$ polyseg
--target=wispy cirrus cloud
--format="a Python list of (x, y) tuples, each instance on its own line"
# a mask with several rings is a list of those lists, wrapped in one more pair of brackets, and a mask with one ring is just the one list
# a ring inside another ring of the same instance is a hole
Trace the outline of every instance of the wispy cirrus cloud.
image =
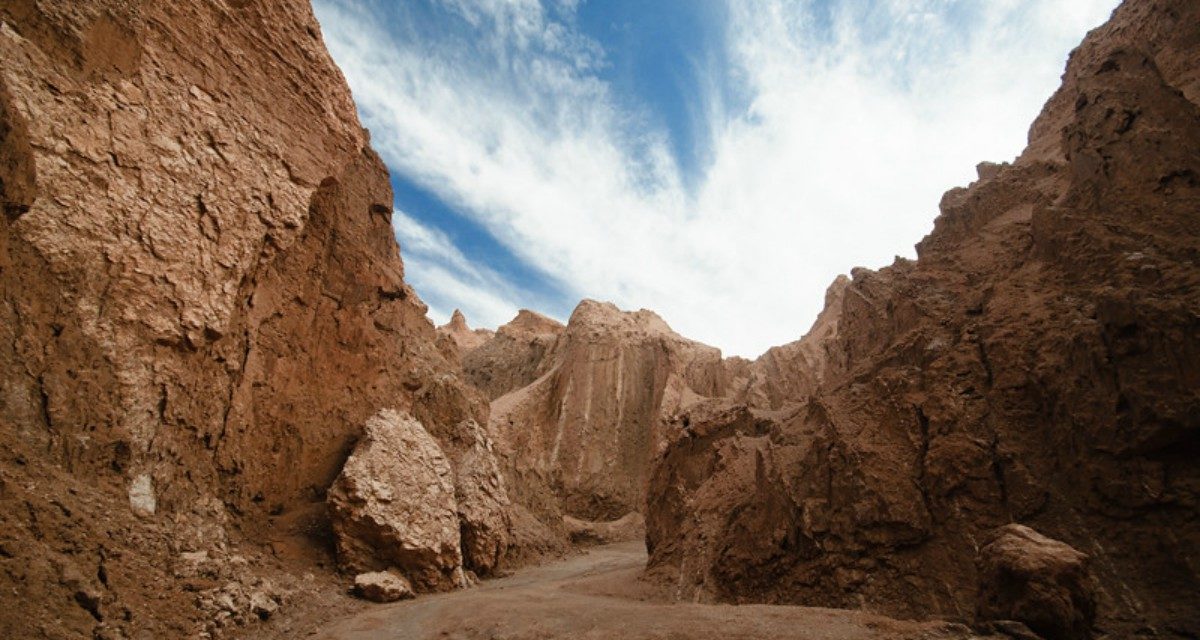
[[(821, 307), (824, 289), (834, 276), (858, 265), (878, 267), (910, 249), (930, 227), (942, 191), (971, 180), (977, 160), (1009, 160), (1022, 148), (1027, 127), (1055, 86), (1069, 48), (1110, 12), (1114, 0), (809, 2), (650, 3), (689, 12), (707, 28), (679, 35), (686, 78), (621, 80), (647, 63), (624, 51), (642, 4), (611, 20), (574, 1), (433, 0), (396, 5), (375, 0), (316, 1), (329, 48), (347, 76), (374, 143), (403, 184), (434, 194), (456, 215), (439, 217), (416, 209), (398, 213), (396, 227), (412, 281), (439, 320), (460, 305), (477, 324), (502, 324), (524, 305), (563, 317), (580, 297), (607, 299), (627, 308), (654, 308), (679, 332), (745, 356), (801, 336)], [(480, 251), (466, 251), (460, 238), (467, 226), (495, 241)], [(658, 109), (673, 102), (685, 105), (685, 113)], [(679, 145), (683, 129), (694, 139)]]

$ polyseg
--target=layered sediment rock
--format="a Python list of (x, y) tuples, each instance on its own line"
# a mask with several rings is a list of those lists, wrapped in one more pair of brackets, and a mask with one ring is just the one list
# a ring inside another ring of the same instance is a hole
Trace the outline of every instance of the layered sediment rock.
[(217, 618), (196, 609), (196, 602), (232, 601), (210, 584), (196, 583), (193, 594), (171, 586), (187, 579), (179, 554), (205, 554), (214, 563), (233, 557), (249, 558), (245, 580), (257, 566), (253, 549), (233, 553), (245, 541), (312, 550), (298, 555), (312, 563), (328, 530), (324, 496), (369, 418), (385, 406), (411, 412), (441, 444), (461, 486), (489, 464), (479, 460), (472, 425), (487, 425), (487, 399), (460, 383), (437, 348), (425, 308), (406, 284), (390, 222), (392, 197), (385, 168), (369, 146), (343, 79), (329, 58), (307, 1), (134, 3), (96, 0), (70, 3), (12, 2), (0, 4), (0, 335), (0, 550), (0, 590), (26, 604), (0, 613), (0, 636), (28, 638), (31, 619), (50, 637), (116, 634), (186, 638)]
[[(552, 344), (543, 340), (553, 325), (538, 323), (523, 341), (508, 327), (501, 328), (494, 342), (505, 341), (504, 347), (484, 345), (471, 355), (506, 350), (522, 372), (542, 372), (535, 381), (492, 401), (491, 430), (498, 438), (515, 496), (543, 521), (557, 526), (562, 514), (595, 521), (614, 520), (643, 507), (649, 464), (666, 439), (664, 419), (700, 398), (723, 393), (725, 374), (719, 350), (679, 337), (652, 311), (623, 312), (610, 304), (584, 300)], [(546, 355), (535, 365), (533, 356), (539, 352)], [(517, 317), (517, 326), (534, 324)]]
[(647, 520), (651, 570), (677, 587), (679, 597), (866, 607), (896, 615), (974, 619), (980, 589), (976, 550), (994, 528), (1019, 521), (1090, 556), (1098, 583), (1097, 626), (1116, 637), (1142, 632), (1170, 637), (1196, 636), (1200, 576), (1186, 559), (1200, 544), (1200, 468), (1194, 461), (1200, 437), (1200, 154), (1200, 42), (1194, 36), (1200, 5), (1179, 1), (1126, 3), (1071, 56), (1063, 84), (1032, 128), (1029, 149), (1011, 165), (981, 165), (977, 183), (946, 193), (934, 230), (918, 247), (919, 261), (902, 260), (877, 272), (857, 269), (834, 306), (837, 329), (819, 350), (817, 369), (745, 406), (704, 405), (685, 417), (652, 477)]

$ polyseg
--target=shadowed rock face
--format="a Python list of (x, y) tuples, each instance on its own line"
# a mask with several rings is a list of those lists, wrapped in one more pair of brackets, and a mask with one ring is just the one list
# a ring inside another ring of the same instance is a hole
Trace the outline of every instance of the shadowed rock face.
[(678, 587), (678, 597), (867, 607), (897, 615), (973, 619), (979, 590), (976, 551), (994, 528), (1019, 521), (1088, 555), (1100, 586), (1096, 604), (1098, 628), (1123, 638), (1142, 628), (1171, 638), (1199, 635), (1200, 578), (1190, 556), (1200, 545), (1200, 464), (1200, 215), (1200, 41), (1195, 36), (1200, 6), (1191, 1), (1126, 3), (1073, 53), (1062, 86), (1033, 126), (1028, 150), (1012, 165), (982, 165), (979, 182), (946, 193), (934, 230), (918, 247), (919, 261), (901, 261), (878, 272), (859, 270), (833, 305), (837, 328), (816, 351), (825, 354), (805, 385), (780, 386), (786, 401), (750, 399), (754, 409), (719, 403), (696, 407), (655, 467), (648, 499), (647, 531), (651, 571)]
[(1088, 570), (1088, 556), (1061, 542), (1047, 538), (1022, 525), (1011, 524), (998, 529), (995, 536), (980, 551), (979, 572), (980, 586), (977, 613), (983, 620), (1009, 620), (1021, 622), (1040, 636), (1049, 639), (1075, 640), (1091, 638), (1095, 612), (1095, 588)]
[[(371, 416), (386, 406), (408, 411), (441, 443), (451, 464), (479, 454), (471, 431), (487, 424), (487, 400), (457, 380), (439, 350), (424, 306), (406, 284), (390, 222), (392, 197), (385, 168), (369, 146), (343, 79), (329, 58), (308, 2), (35, 2), (21, 0), (0, 4), (0, 200), (0, 422), (0, 588), (27, 605), (0, 612), (0, 636), (25, 638), (29, 619), (44, 621), (49, 635), (90, 636), (93, 631), (173, 637), (193, 636), (211, 618), (193, 604), (209, 596), (174, 589), (173, 559), (181, 553), (207, 554), (218, 561), (243, 541), (285, 540), (319, 551), (329, 530), (323, 496)], [(476, 472), (454, 468), (456, 480), (476, 478)]]

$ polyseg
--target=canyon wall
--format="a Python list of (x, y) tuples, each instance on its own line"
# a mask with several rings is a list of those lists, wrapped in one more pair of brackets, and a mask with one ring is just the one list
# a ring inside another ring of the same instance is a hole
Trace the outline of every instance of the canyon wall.
[[(899, 616), (975, 619), (980, 595), (996, 585), (981, 585), (978, 552), (997, 528), (1016, 521), (1070, 545), (1089, 558), (1097, 584), (1097, 626), (1112, 637), (1196, 637), (1200, 632), (1200, 570), (1194, 558), (1200, 532), (1200, 215), (1200, 4), (1177, 0), (1125, 3), (1071, 55), (1063, 83), (1031, 129), (1029, 148), (1011, 165), (982, 164), (974, 184), (946, 192), (933, 232), (918, 245), (918, 258), (875, 271), (860, 269), (830, 303), (820, 344), (794, 346), (774, 368), (790, 380), (742, 402), (705, 402), (680, 419), (675, 437), (654, 468), (646, 512), (651, 570), (682, 599), (862, 607)], [(800, 352), (823, 354), (803, 376), (787, 372)]]
[[(326, 53), (312, 10), (305, 1), (49, 2), (18, 0), (0, 6), (0, 336), (0, 589), (24, 605), (0, 611), (0, 636), (188, 637), (250, 611), (267, 618), (281, 597), (269, 591), (245, 611), (203, 611), (203, 603), (231, 602), (222, 567), (295, 562), (291, 575), (314, 568), (333, 543), (324, 498), (369, 418), (384, 408), (410, 413), (439, 443), (453, 463), (469, 458), (477, 469), (488, 412), (486, 398), (460, 381), (439, 348), (424, 306), (406, 284), (390, 221), (392, 196), (385, 168), (369, 145), (343, 78)], [(469, 472), (456, 474), (460, 484), (486, 481)]]
[(566, 327), (526, 310), (497, 331), (496, 337), (462, 356), (466, 377), (494, 398), (491, 407), (491, 425), (514, 497), (526, 511), (563, 536), (562, 517), (587, 521), (611, 521), (642, 510), (650, 464), (667, 438), (666, 429), (670, 416), (700, 399), (725, 393), (728, 375), (718, 350), (680, 337), (651, 311), (622, 312), (611, 304), (585, 300), (575, 309)]

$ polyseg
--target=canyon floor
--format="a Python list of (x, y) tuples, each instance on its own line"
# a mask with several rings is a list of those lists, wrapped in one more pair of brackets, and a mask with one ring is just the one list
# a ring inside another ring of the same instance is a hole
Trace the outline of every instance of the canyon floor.
[(773, 639), (832, 640), (977, 638), (963, 626), (940, 623), (899, 621), (862, 612), (797, 606), (680, 604), (671, 602), (653, 586), (638, 579), (647, 559), (643, 543), (636, 541), (596, 547), (581, 555), (546, 565), (520, 570), (507, 577), (484, 582), (477, 587), (369, 609), (331, 623), (309, 635), (324, 640), (363, 640), (447, 638), (510, 640), (567, 638), (580, 639)]

